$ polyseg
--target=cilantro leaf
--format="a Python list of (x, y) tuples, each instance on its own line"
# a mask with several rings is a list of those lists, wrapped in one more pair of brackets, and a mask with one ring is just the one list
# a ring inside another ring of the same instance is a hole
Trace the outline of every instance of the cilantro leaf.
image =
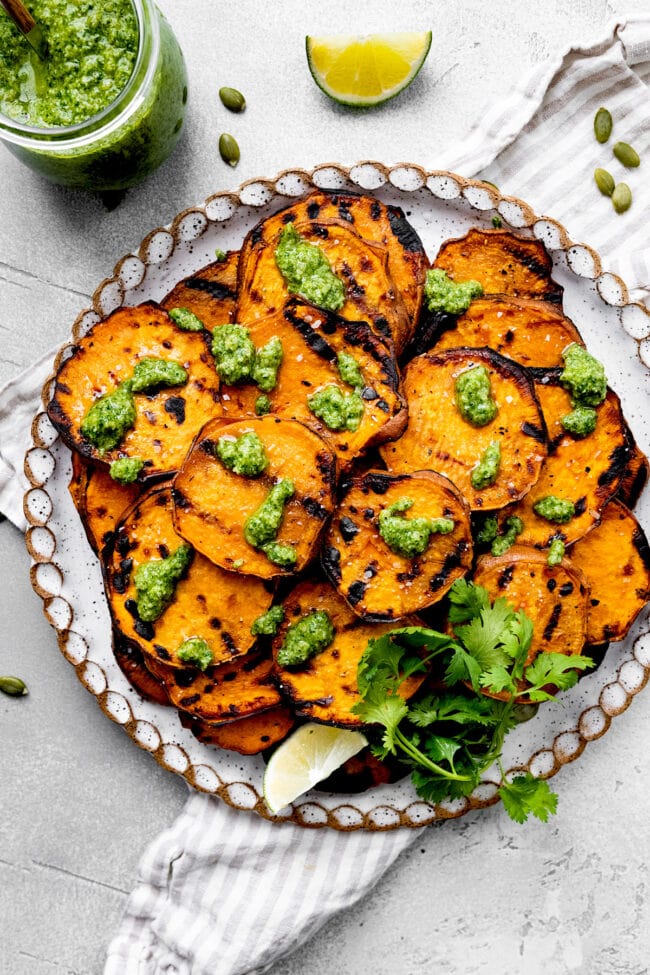
[(525, 691), (531, 701), (536, 702), (553, 699), (554, 694), (544, 689), (548, 684), (556, 691), (568, 689), (576, 684), (579, 671), (587, 670), (594, 665), (594, 661), (590, 658), (574, 654), (570, 655), (550, 652), (541, 652), (529, 666), (525, 668), (524, 677), (531, 687)]
[(481, 610), (488, 607), (490, 603), (488, 592), (485, 588), (474, 584), (463, 579), (458, 579), (449, 590), (448, 596), (450, 603), (448, 618), (451, 624), (466, 621), (479, 616)]
[(533, 638), (533, 624), (529, 617), (522, 611), (517, 611), (513, 616), (504, 633), (502, 644), (504, 651), (514, 660), (513, 673), (513, 678), (521, 678)]
[(486, 671), (495, 666), (500, 665), (506, 666), (511, 662), (509, 654), (501, 646), (508, 627), (514, 617), (514, 613), (507, 601), (503, 598), (498, 598), (492, 606), (482, 607), (479, 616), (474, 618), (464, 626), (456, 627), (455, 632), (457, 636), (462, 642), (465, 648), (479, 664), (482, 672)]
[[(424, 627), (404, 627), (392, 631), (370, 641), (361, 658), (358, 669), (358, 686), (362, 697), (369, 686), (381, 685), (388, 689), (395, 690), (411, 675), (425, 670), (427, 661), (430, 657), (448, 648), (453, 642), (449, 636)], [(418, 651), (427, 650), (429, 656), (423, 657), (416, 653), (410, 653), (410, 649)]]
[(480, 687), (481, 664), (460, 645), (456, 645), (445, 672), (444, 677), (445, 682), (448, 686), (452, 686), (460, 681), (469, 680), (474, 690), (478, 692)]
[(448, 762), (453, 771), (453, 759), (461, 746), (457, 740), (444, 737), (437, 735), (429, 735), (426, 740), (424, 747), (425, 754), (434, 761), (438, 763), (444, 761)]
[(481, 674), (480, 681), (481, 686), (490, 692), (496, 694), (505, 691), (515, 694), (516, 688), (509, 669), (501, 665), (496, 665)]
[(382, 737), (383, 758), (389, 753), (395, 754), (396, 750), (395, 741), (398, 726), (408, 713), (408, 705), (398, 694), (388, 694), (380, 687), (370, 687), (365, 697), (352, 708), (353, 713), (357, 714), (365, 723), (381, 725), (384, 729)]
[(437, 721), (449, 721), (464, 725), (474, 723), (482, 725), (494, 724), (494, 720), (491, 702), (483, 697), (476, 697), (472, 698), (454, 694), (447, 694), (440, 697), (430, 695), (410, 707), (408, 715), (409, 721), (417, 727), (425, 728)]
[(534, 778), (529, 772), (524, 775), (518, 775), (509, 782), (504, 782), (498, 790), (507, 813), (513, 820), (520, 824), (526, 821), (531, 814), (543, 822), (547, 822), (549, 815), (556, 813), (558, 797), (553, 793), (545, 780)]

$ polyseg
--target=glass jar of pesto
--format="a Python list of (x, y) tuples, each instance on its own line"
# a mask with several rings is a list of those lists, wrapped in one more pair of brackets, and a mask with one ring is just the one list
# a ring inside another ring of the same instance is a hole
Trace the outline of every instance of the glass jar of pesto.
[(52, 182), (93, 191), (122, 190), (139, 182), (168, 158), (180, 136), (187, 102), (187, 76), (182, 53), (170, 26), (151, 0), (104, 0), (101, 4), (88, 0), (31, 0), (28, 7), (43, 30), (50, 52), (42, 64), (0, 8), (0, 139), (13, 154)]

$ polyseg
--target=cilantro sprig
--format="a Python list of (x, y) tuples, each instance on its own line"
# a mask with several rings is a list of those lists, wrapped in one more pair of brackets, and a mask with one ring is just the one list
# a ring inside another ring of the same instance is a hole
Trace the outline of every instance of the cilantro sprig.
[[(555, 691), (569, 688), (577, 681), (579, 672), (593, 665), (593, 660), (576, 655), (541, 653), (528, 665), (527, 661), (533, 637), (533, 624), (529, 617), (500, 597), (491, 603), (487, 589), (461, 579), (450, 588), (448, 620), (454, 627), (453, 636), (423, 627), (404, 627), (370, 640), (358, 666), (358, 683), (361, 700), (352, 710), (372, 727), (369, 732), (373, 753), (378, 757), (396, 756), (409, 767), (418, 796), (431, 802), (467, 796), (478, 786), (486, 769), (496, 763), (503, 780), (498, 792), (509, 816), (522, 823), (532, 814), (544, 822), (556, 811), (557, 798), (546, 782), (526, 773), (506, 779), (501, 759), (505, 736), (518, 722), (517, 707), (522, 697), (535, 703), (553, 699)], [(410, 704), (399, 693), (408, 677), (427, 672), (435, 660), (442, 677), (442, 689)], [(483, 693), (502, 695), (502, 700)]]

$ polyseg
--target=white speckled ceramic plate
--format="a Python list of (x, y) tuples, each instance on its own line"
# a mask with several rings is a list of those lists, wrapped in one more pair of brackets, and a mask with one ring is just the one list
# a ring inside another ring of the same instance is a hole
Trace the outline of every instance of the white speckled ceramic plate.
[[(553, 258), (555, 279), (564, 287), (564, 309), (580, 329), (590, 350), (605, 362), (609, 381), (623, 401), (625, 415), (642, 450), (650, 453), (650, 425), (647, 420), (650, 354), (650, 317), (642, 306), (631, 303), (624, 282), (603, 270), (598, 255), (585, 245), (572, 243), (563, 227), (549, 217), (538, 218), (523, 201), (501, 196), (492, 186), (444, 172), (429, 172), (408, 163), (389, 168), (377, 163), (360, 163), (349, 170), (333, 163), (310, 172), (288, 171), (275, 178), (249, 181), (233, 192), (217, 193), (202, 204), (179, 214), (170, 226), (150, 232), (137, 252), (120, 259), (112, 277), (101, 282), (94, 295), (92, 308), (81, 314), (72, 328), (72, 341), (120, 306), (161, 299), (177, 281), (212, 260), (215, 249), (237, 249), (254, 223), (313, 188), (362, 190), (403, 208), (432, 258), (444, 239), (464, 233), (471, 226), (488, 226), (497, 212), (506, 226), (543, 241)], [(71, 471), (70, 453), (42, 412), (33, 420), (33, 445), (26, 455), (26, 471), (32, 486), (25, 497), (33, 586), (44, 601), (45, 616), (56, 630), (61, 651), (108, 717), (122, 725), (134, 742), (196, 788), (219, 796), (231, 805), (270, 817), (261, 798), (262, 758), (249, 758), (203, 745), (181, 726), (176, 712), (142, 700), (123, 676), (112, 655), (110, 622), (98, 561), (90, 548), (67, 489)], [(508, 735), (504, 759), (507, 770), (528, 768), (537, 776), (549, 777), (582, 754), (588, 742), (600, 737), (645, 685), (650, 674), (650, 643), (646, 610), (625, 642), (611, 645), (603, 664), (555, 702), (542, 706), (535, 718)], [(485, 782), (466, 800), (431, 805), (418, 799), (409, 779), (352, 796), (311, 792), (277, 818), (312, 827), (385, 829), (422, 825), (496, 802), (496, 778), (488, 773)], [(650, 523), (650, 500), (646, 495), (635, 510), (646, 529)], [(50, 401), (50, 379), (43, 389), (43, 405)], [(55, 365), (70, 352), (70, 344), (62, 349)]]

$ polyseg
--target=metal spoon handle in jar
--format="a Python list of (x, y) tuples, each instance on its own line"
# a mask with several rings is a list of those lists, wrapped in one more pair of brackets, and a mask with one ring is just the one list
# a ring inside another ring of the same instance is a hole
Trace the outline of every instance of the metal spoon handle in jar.
[(47, 55), (47, 48), (41, 27), (37, 24), (29, 11), (22, 2), (22, 0), (0, 0), (1, 4), (41, 60), (45, 59)]

